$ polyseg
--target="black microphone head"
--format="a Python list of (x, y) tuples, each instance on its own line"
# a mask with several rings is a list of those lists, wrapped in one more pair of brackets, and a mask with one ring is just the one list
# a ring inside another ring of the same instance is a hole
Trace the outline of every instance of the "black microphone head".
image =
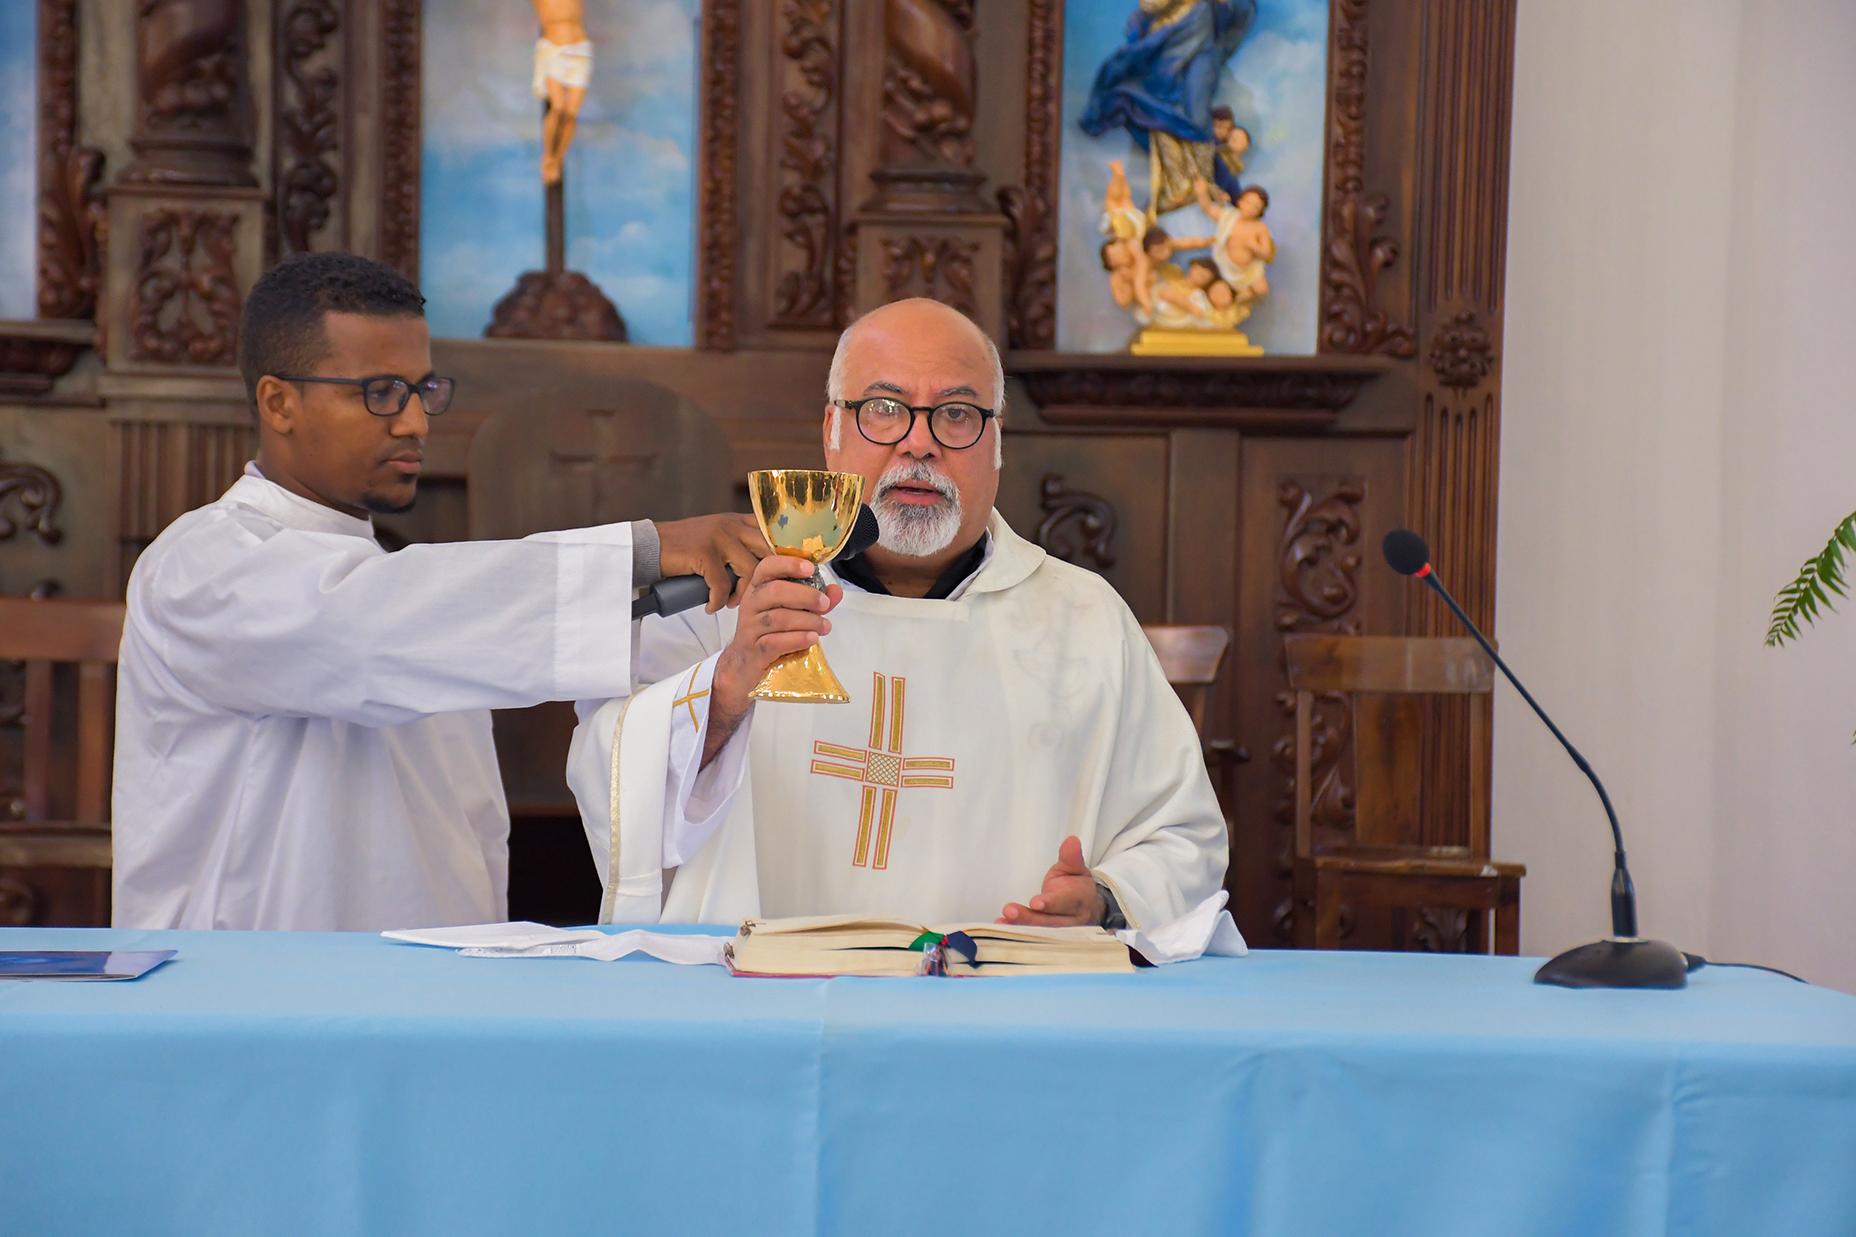
[(880, 536), (880, 526), (872, 509), (865, 503), (860, 508), (851, 532), (834, 558), (838, 560), (844, 560), (856, 557), (876, 543)]
[(1420, 536), (1410, 530), (1398, 529), (1386, 534), (1382, 544), (1383, 553), (1389, 566), (1398, 573), (1409, 576), (1419, 573), (1429, 562), (1429, 548)]

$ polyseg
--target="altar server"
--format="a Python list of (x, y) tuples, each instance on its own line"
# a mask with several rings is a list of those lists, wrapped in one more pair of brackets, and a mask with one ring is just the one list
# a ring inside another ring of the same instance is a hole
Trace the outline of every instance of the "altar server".
[(631, 680), (629, 608), (634, 582), (699, 570), (716, 583), (711, 607), (729, 602), (728, 565), (746, 578), (766, 548), (751, 520), (732, 514), (657, 526), (623, 524), (538, 535), (522, 541), (416, 545), (388, 555), (375, 540), (370, 514), (403, 511), (414, 503), (428, 423), (451, 403), (453, 381), (434, 374), (421, 294), (397, 272), (350, 254), (313, 254), (285, 261), (258, 281), (244, 306), (239, 359), (258, 425), (258, 458), (219, 500), (177, 519), (142, 553), (129, 583), (119, 682), (114, 793), (114, 921), (117, 927), (367, 930), (471, 923), (505, 919), (508, 817), (487, 710), (627, 691)]
[[(760, 562), (738, 612), (643, 620), (632, 673), (640, 689), (626, 699), (582, 702), (568, 775), (606, 888), (602, 920), (738, 922), (745, 917), (861, 913), (950, 921), (1158, 926), (1217, 890), (1227, 866), (1227, 835), (1194, 729), (1129, 608), (1100, 576), (1056, 560), (1018, 535), (993, 508), (1002, 456), (1003, 376), (994, 346), (965, 316), (928, 300), (878, 308), (844, 332), (831, 370), (822, 437), (830, 468), (865, 475), (883, 537), (863, 558), (841, 566), (825, 597), (794, 579), (814, 570), (804, 559), (771, 556)], [(823, 637), (827, 659), (853, 699), (849, 705), (752, 702), (748, 694), (774, 659)]]

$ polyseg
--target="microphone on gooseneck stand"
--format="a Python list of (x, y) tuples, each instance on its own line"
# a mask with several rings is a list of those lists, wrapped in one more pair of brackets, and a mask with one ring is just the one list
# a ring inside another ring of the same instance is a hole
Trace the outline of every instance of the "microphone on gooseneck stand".
[(1627, 866), (1618, 818), (1607, 793), (1593, 768), (1557, 727), (1439, 581), (1429, 561), (1429, 550), (1422, 538), (1409, 530), (1396, 530), (1385, 536), (1382, 549), (1389, 565), (1398, 573), (1423, 580), (1467, 629), (1592, 783), (1607, 814), (1614, 840), (1615, 866), (1611, 889), (1612, 934), (1608, 939), (1570, 949), (1545, 963), (1536, 973), (1535, 982), (1570, 987), (1626, 988), (1630, 987), (1685, 988), (1690, 963), (1684, 954), (1668, 943), (1638, 938), (1635, 891)]
[[(702, 575), (690, 574), (662, 579), (650, 586), (632, 605), (631, 619), (636, 620), (652, 614), (668, 616), (707, 602), (710, 594), (707, 580)], [(880, 529), (876, 516), (868, 505), (862, 505), (852, 530), (834, 560), (840, 561), (860, 555), (880, 538)], [(736, 579), (733, 570), (729, 569), (730, 580)]]

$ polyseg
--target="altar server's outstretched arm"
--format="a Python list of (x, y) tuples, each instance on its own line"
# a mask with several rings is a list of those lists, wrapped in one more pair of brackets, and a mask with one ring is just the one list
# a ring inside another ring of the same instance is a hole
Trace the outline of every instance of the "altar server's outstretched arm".
[[(631, 683), (628, 633), (633, 559), (629, 524), (539, 534), (522, 541), (413, 545), (389, 556), (365, 538), (293, 530), (234, 512), (174, 547), (129, 594), (133, 620), (153, 645), (162, 669), (188, 690), (215, 706), (254, 714), (328, 717), (369, 725), (394, 725), (433, 714), (625, 693)], [(720, 549), (690, 537), (687, 525), (737, 519), (729, 515), (661, 526), (663, 566), (676, 572), (706, 567)]]
[(620, 693), (629, 683), (629, 613), (632, 560), (630, 528), (624, 524), (542, 535), (523, 541), (414, 545), (388, 555), (366, 538), (285, 529), (234, 514), (173, 547), (130, 595), (131, 621), (150, 640), (161, 666), (188, 690), (217, 707), (256, 714), (329, 717), (366, 725), (395, 725), (434, 714)]

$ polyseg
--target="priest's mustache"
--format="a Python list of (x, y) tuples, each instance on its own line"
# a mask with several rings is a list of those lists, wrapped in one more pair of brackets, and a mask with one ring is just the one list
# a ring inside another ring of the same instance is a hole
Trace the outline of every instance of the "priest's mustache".
[(919, 483), (928, 485), (953, 503), (959, 504), (959, 492), (952, 479), (935, 469), (925, 461), (914, 460), (896, 463), (879, 478), (876, 489), (876, 498), (880, 500), (888, 495), (891, 490), (904, 483)]

